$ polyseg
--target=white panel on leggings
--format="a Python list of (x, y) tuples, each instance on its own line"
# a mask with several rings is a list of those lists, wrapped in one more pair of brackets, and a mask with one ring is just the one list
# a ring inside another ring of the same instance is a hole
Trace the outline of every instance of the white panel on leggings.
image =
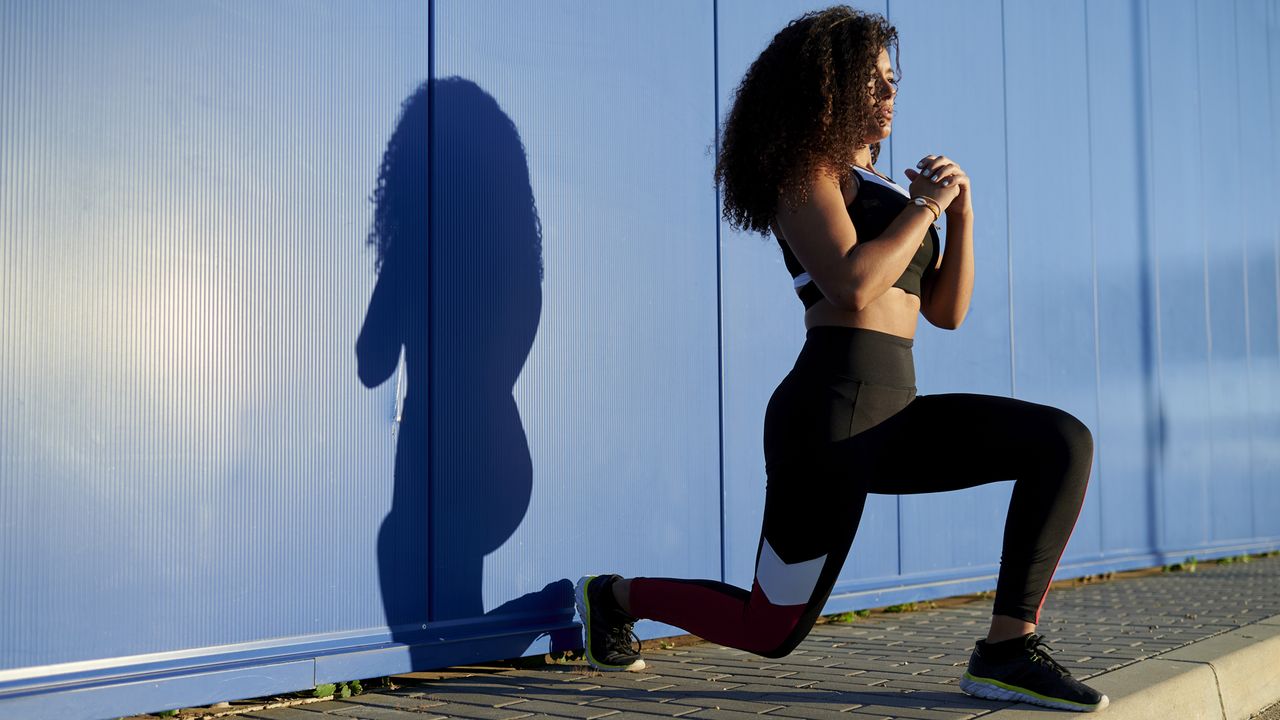
[(771, 604), (778, 605), (792, 605), (807, 604), (816, 585), (827, 554), (811, 560), (795, 563), (786, 563), (776, 553), (765, 538), (756, 572), (756, 580)]

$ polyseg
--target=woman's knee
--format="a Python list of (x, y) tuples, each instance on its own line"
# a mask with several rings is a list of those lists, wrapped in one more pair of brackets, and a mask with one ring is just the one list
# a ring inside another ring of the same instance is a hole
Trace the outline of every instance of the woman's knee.
[(1063, 417), (1059, 423), (1059, 432), (1071, 450), (1073, 455), (1091, 459), (1094, 451), (1094, 441), (1093, 434), (1087, 425), (1073, 415), (1063, 411)]
[(1078, 418), (1066, 411), (1051, 407), (1048, 412), (1049, 418), (1048, 428), (1045, 432), (1052, 451), (1051, 456), (1070, 466), (1091, 466), (1094, 452), (1094, 440), (1092, 431)]
[(784, 635), (776, 636), (767, 639), (756, 649), (752, 651), (756, 654), (771, 659), (778, 659), (791, 654), (812, 628), (814, 623), (811, 621), (806, 624), (798, 625)]
[(822, 601), (815, 606), (812, 602), (803, 608), (799, 616), (793, 615), (785, 619), (780, 616), (769, 617), (764, 614), (757, 614), (749, 619), (753, 629), (754, 641), (748, 650), (763, 657), (774, 659), (788, 656), (809, 633), (816, 622), (817, 617), (825, 600), (825, 595)]

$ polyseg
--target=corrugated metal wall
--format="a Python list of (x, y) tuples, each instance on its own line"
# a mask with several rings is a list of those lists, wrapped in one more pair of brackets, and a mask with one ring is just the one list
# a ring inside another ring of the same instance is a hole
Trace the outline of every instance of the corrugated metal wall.
[[(826, 3), (738, 0), (663, 2), (385, 0), (372, 8), (337, 2), (93, 2), (0, 0), (0, 571), (0, 718), (107, 717), (303, 688), (314, 684), (575, 646), (570, 583), (586, 572), (714, 578), (749, 586), (763, 502), (762, 420), (765, 403), (803, 342), (802, 310), (775, 244), (722, 225), (711, 175), (717, 126), (747, 65), (787, 20)], [(888, 15), (902, 35), (902, 82), (893, 136), (879, 165), (896, 178), (928, 152), (953, 156), (974, 181), (976, 287), (966, 323), (953, 333), (921, 321), (915, 343), (919, 391), (1010, 395), (1067, 409), (1093, 429), (1098, 444), (1089, 493), (1057, 578), (1280, 547), (1280, 223), (1268, 204), (1280, 192), (1280, 2), (1269, 0), (882, 2), (856, 4)], [(871, 497), (829, 612), (994, 588), (1010, 482), (939, 495)], [(679, 632), (646, 620), (643, 637)]]

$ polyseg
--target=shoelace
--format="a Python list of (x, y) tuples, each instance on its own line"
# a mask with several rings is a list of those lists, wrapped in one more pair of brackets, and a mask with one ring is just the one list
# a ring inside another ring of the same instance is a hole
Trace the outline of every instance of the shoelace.
[(1040, 648), (1053, 650), (1045, 641), (1044, 636), (1036, 634), (1032, 634), (1028, 640), (1027, 649), (1031, 652), (1032, 660), (1046, 665), (1062, 676), (1069, 676), (1070, 672), (1063, 666), (1057, 662), (1046, 652)]
[[(642, 643), (634, 631), (634, 623), (628, 622), (613, 626), (605, 636), (606, 649), (614, 651), (639, 654), (642, 650)], [(633, 639), (638, 647), (633, 648), (632, 641)]]

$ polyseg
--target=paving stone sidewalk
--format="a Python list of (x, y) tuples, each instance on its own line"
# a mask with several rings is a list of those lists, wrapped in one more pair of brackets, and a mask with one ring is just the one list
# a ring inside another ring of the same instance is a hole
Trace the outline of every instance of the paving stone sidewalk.
[[(869, 720), (873, 718), (959, 719), (982, 716), (1015, 705), (965, 696), (957, 687), (975, 640), (986, 635), (993, 601), (978, 599), (968, 603), (904, 613), (877, 613), (854, 622), (819, 624), (792, 654), (782, 659), (768, 659), (705, 642), (661, 650), (655, 640), (643, 643), (647, 669), (639, 673), (599, 673), (584, 665), (550, 665), (532, 668), (457, 668), (442, 672), (398, 676), (402, 689), (361, 694), (352, 698), (248, 712), (231, 717), (261, 720), (324, 720), (324, 715), (371, 720), (430, 720), (437, 717), (482, 720), (574, 718), (579, 720), (676, 717), (712, 720), (760, 720), (759, 716), (824, 720)], [(1181, 647), (1280, 615), (1280, 556), (1228, 564), (1200, 563), (1194, 572), (1158, 573), (1135, 577), (1118, 574), (1110, 581), (1052, 588), (1036, 631), (1046, 636), (1055, 658), (1082, 679), (1151, 659)]]

